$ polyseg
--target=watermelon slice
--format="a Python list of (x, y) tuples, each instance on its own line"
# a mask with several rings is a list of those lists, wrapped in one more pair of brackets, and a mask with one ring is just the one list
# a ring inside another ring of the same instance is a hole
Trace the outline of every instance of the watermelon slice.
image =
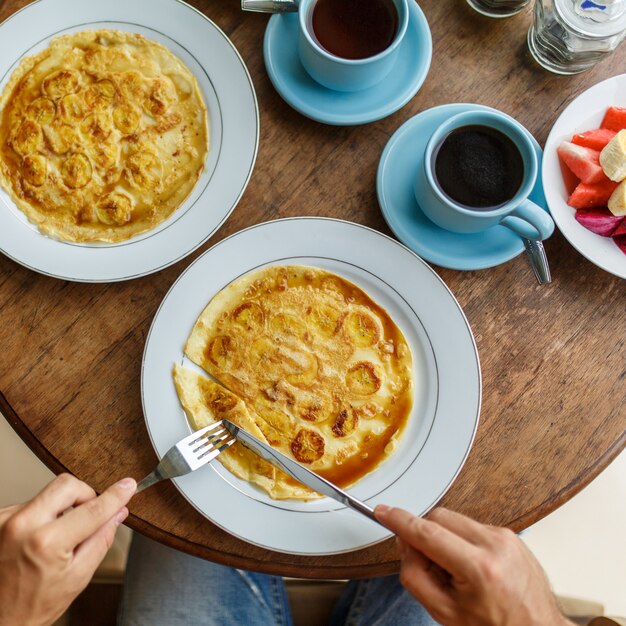
[(600, 151), (604, 148), (615, 135), (616, 131), (606, 128), (601, 128), (599, 129), (590, 130), (573, 136), (572, 143)]
[(623, 234), (618, 236), (613, 236), (613, 240), (621, 251), (625, 254), (626, 254), (626, 235)]
[(594, 209), (586, 210), (585, 209), (576, 211), (575, 217), (577, 221), (589, 230), (599, 235), (607, 237), (611, 236), (624, 219), (623, 217), (617, 217), (613, 215), (606, 209)]
[(600, 151), (595, 150), (564, 141), (558, 146), (557, 151), (560, 157), (570, 170), (584, 183), (595, 183), (607, 179), (599, 162)]
[(594, 207), (602, 207), (607, 205), (609, 198), (619, 183), (608, 180), (596, 184), (579, 183), (570, 196), (567, 202), (569, 205), (577, 209), (586, 209)]
[(601, 128), (613, 130), (617, 132), (626, 128), (626, 108), (614, 107), (610, 107), (607, 111), (601, 124)]

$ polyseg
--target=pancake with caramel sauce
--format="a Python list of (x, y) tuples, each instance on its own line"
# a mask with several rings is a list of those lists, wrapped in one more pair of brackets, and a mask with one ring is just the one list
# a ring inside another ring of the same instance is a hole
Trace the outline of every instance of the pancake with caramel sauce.
[[(198, 430), (214, 422), (227, 419), (261, 440), (265, 439), (254, 418), (243, 401), (220, 385), (207, 378), (179, 365), (175, 365), (173, 373), (178, 396), (193, 429)], [(297, 483), (240, 443), (236, 443), (222, 452), (218, 458), (226, 468), (236, 476), (257, 485), (266, 491), (275, 499), (280, 499), (285, 497), (306, 500), (318, 498), (318, 494)]]
[[(414, 383), (411, 352), (403, 334), (386, 311), (357, 286), (337, 275), (314, 267), (298, 266), (275, 266), (253, 272), (234, 281), (213, 298), (197, 320), (185, 348), (185, 354), (243, 402), (266, 442), (340, 487), (352, 485), (393, 453), (412, 408)], [(277, 481), (281, 489), (271, 489), (253, 478), (248, 479), (266, 489), (273, 498), (302, 498), (301, 487), (290, 479)], [(194, 422), (193, 409), (183, 401), (183, 405)]]
[(170, 216), (188, 197), (202, 172), (208, 149), (209, 134), (206, 109), (196, 79), (187, 67), (165, 47), (136, 34), (109, 30), (79, 32), (54, 39), (46, 50), (22, 60), (0, 96), (0, 184), (29, 219), (47, 236), (71, 242), (119, 242), (154, 228)]

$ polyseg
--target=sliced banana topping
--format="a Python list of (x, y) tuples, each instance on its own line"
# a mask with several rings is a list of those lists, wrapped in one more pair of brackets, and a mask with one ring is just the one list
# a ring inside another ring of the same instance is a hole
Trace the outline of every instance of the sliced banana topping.
[(80, 94), (69, 94), (60, 99), (58, 104), (59, 114), (59, 118), (66, 123), (76, 123), (83, 119), (86, 113), (86, 108), (84, 100)]
[(335, 412), (334, 407), (329, 405), (328, 403), (321, 399), (317, 399), (306, 403), (299, 413), (301, 418), (309, 422), (320, 423), (328, 421), (332, 417)]
[(305, 429), (300, 429), (291, 444), (291, 450), (294, 456), (299, 462), (307, 464), (313, 463), (323, 456), (325, 447), (325, 442), (322, 436), (313, 430)]
[(249, 359), (252, 366), (256, 368), (261, 368), (257, 371), (262, 372), (264, 368), (269, 366), (273, 363), (277, 363), (278, 359), (277, 346), (271, 338), (267, 337), (260, 337), (251, 344), (249, 350)]
[(337, 437), (345, 437), (356, 429), (358, 422), (358, 414), (349, 408), (344, 408), (337, 416), (332, 428), (332, 433)]
[(327, 304), (320, 304), (311, 308), (307, 313), (308, 317), (321, 335), (325, 337), (331, 337), (337, 333), (341, 327), (342, 317), (341, 311)]
[(288, 339), (292, 337), (298, 338), (306, 341), (308, 338), (308, 331), (306, 323), (294, 315), (287, 313), (279, 313), (272, 316), (269, 323), (269, 328), (276, 338)]
[(81, 141), (80, 137), (75, 126), (63, 123), (55, 123), (44, 128), (46, 143), (55, 154), (60, 155), (65, 154), (72, 149), (79, 148)]
[(144, 107), (147, 113), (155, 117), (163, 116), (177, 99), (176, 90), (172, 81), (168, 78), (164, 76), (156, 79), (152, 82), (149, 93), (144, 101)]
[(42, 83), (42, 90), (45, 95), (54, 100), (58, 100), (67, 94), (74, 93), (79, 90), (80, 84), (80, 77), (79, 73), (73, 70), (59, 70), (47, 76)]
[[(96, 166), (103, 170), (111, 170), (119, 166), (121, 149), (119, 144), (113, 141), (109, 139), (93, 147), (93, 160)], [(116, 169), (112, 174), (113, 178), (107, 176), (107, 182), (111, 183), (119, 177), (119, 173)]]
[(131, 101), (135, 102), (139, 101), (143, 101), (144, 93), (146, 88), (144, 79), (140, 73), (136, 71), (127, 71), (118, 76), (118, 86), (122, 95), (126, 101)]
[(106, 98), (92, 85), (82, 93), (86, 107), (89, 112), (101, 111), (105, 111), (111, 108), (112, 103), (111, 100)]
[(346, 375), (346, 382), (350, 391), (358, 395), (371, 395), (375, 393), (380, 389), (382, 382), (379, 374), (374, 364), (365, 361), (354, 364), (349, 370)]
[(141, 112), (137, 107), (131, 104), (122, 104), (115, 109), (113, 113), (113, 120), (117, 128), (124, 134), (131, 134), (138, 128), (141, 118)]
[(68, 157), (63, 163), (61, 169), (63, 180), (67, 186), (73, 189), (81, 188), (87, 185), (90, 181), (93, 173), (91, 163), (89, 159), (85, 154), (79, 153), (75, 153)]
[(31, 154), (23, 158), (22, 165), (22, 174), (25, 181), (31, 185), (38, 187), (44, 184), (47, 176), (47, 159), (42, 154)]
[(246, 302), (235, 308), (231, 315), (234, 322), (239, 326), (247, 331), (261, 330), (264, 323), (264, 312), (258, 304), (251, 302)]
[(222, 335), (215, 338), (209, 346), (208, 355), (209, 360), (219, 367), (221, 368), (225, 368), (235, 360), (236, 356), (237, 345), (234, 339), (230, 336), (226, 335)]
[(56, 107), (54, 102), (50, 99), (46, 97), (39, 97), (29, 104), (26, 109), (26, 116), (33, 121), (42, 126), (49, 124), (54, 120), (56, 113)]
[(81, 129), (86, 139), (96, 144), (107, 139), (113, 130), (113, 119), (110, 111), (106, 110), (96, 110), (85, 118), (81, 123)]
[(15, 151), (22, 156), (41, 150), (43, 136), (41, 127), (35, 122), (29, 119), (25, 119), (22, 123), (11, 141), (11, 145)]
[(351, 339), (357, 347), (364, 348), (374, 346), (379, 342), (382, 332), (378, 321), (370, 314), (362, 310), (357, 309), (348, 313), (343, 325)]
[(121, 225), (129, 222), (132, 216), (133, 205), (132, 200), (128, 195), (116, 192), (111, 193), (98, 203), (96, 210), (96, 214), (99, 221), (105, 224), (112, 225)]
[(207, 404), (218, 414), (226, 414), (236, 408), (238, 404), (238, 399), (233, 394), (229, 393), (217, 386), (212, 386), (210, 392), (206, 397)]
[(153, 190), (160, 187), (163, 170), (162, 165), (156, 154), (149, 152), (138, 152), (132, 154), (128, 159), (128, 164), (126, 170), (128, 180), (131, 185), (137, 189), (142, 190)]
[(117, 90), (115, 85), (112, 80), (107, 79), (99, 80), (92, 85), (91, 89), (98, 97), (106, 100), (111, 101), (115, 98)]

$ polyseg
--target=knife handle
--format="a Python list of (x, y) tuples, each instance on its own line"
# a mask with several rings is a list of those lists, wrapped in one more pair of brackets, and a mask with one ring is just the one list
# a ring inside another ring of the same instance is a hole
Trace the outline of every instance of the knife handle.
[(374, 510), (366, 504), (344, 492), (343, 492), (345, 499), (345, 504), (351, 508), (364, 515), (372, 520), (382, 526), (381, 522), (375, 517)]

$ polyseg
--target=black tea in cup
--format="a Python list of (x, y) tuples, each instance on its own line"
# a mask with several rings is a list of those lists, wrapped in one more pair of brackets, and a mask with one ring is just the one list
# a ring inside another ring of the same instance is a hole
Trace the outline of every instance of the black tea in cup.
[(317, 0), (312, 13), (312, 29), (314, 37), (322, 48), (333, 55), (346, 59), (361, 59), (375, 56), (389, 47), (394, 40), (397, 33), (399, 19), (394, 0)]

